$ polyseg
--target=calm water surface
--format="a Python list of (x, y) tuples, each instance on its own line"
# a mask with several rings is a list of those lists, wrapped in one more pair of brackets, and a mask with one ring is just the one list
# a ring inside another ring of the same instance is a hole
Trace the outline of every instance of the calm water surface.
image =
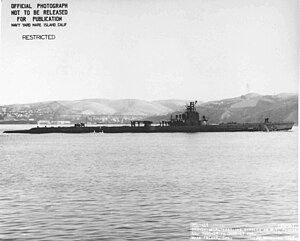
[[(24, 240), (190, 240), (190, 223), (199, 223), (236, 228), (247, 227), (258, 227), (274, 223), (297, 223), (297, 168), (297, 143), (298, 127), (289, 132), (225, 133), (198, 133), (194, 134), (176, 133), (138, 134), (52, 134), (41, 135), (0, 134), (0, 239)], [(282, 236), (294, 237), (295, 233), (287, 233)], [(7, 126), (0, 126), (3, 129), (12, 129)], [(248, 236), (245, 240), (251, 240)]]

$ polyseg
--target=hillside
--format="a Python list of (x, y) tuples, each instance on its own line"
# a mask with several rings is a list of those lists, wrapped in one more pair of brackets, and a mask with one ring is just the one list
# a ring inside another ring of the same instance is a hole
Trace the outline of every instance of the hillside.
[[(296, 94), (263, 95), (253, 94), (249, 94), (234, 98), (208, 102), (197, 105), (197, 109), (201, 116), (204, 115), (208, 118), (210, 123), (235, 122), (245, 123), (248, 122), (260, 122), (264, 120), (264, 118), (269, 117), (271, 121), (292, 121), (298, 124), (298, 95)], [(162, 119), (169, 119), (171, 115), (167, 115), (163, 116), (154, 116), (150, 118), (152, 121), (156, 122)], [(178, 111), (171, 114), (176, 115)]]
[[(86, 100), (66, 101), (53, 101), (25, 104), (0, 106), (0, 121), (18, 121), (61, 120), (67, 120), (73, 122), (84, 121), (87, 116), (91, 122), (106, 122), (123, 123), (133, 119), (149, 119), (155, 122), (169, 119), (171, 115), (184, 111), (184, 107), (189, 101), (176, 99), (149, 101), (134, 99), (113, 100), (105, 99), (84, 99)], [(264, 118), (269, 117), (271, 121), (293, 121), (298, 124), (298, 94), (285, 94), (271, 95), (248, 94), (238, 97), (227, 99), (202, 103), (197, 103), (197, 109), (202, 117), (203, 114), (209, 119), (210, 123), (235, 122), (259, 122), (264, 120)]]
[(20, 120), (24, 121), (29, 120), (33, 121), (46, 120), (66, 120), (74, 122), (84, 121), (87, 115), (91, 121), (96, 122), (106, 121), (107, 122), (125, 122), (121, 120), (125, 120), (137, 118), (140, 119), (149, 116), (164, 115), (175, 111), (182, 108), (189, 101), (183, 100), (177, 100), (149, 101), (134, 99), (111, 100), (105, 99), (84, 99), (86, 100), (66, 101), (53, 101), (25, 104), (18, 104), (14, 105), (0, 106), (0, 121), (13, 121)]

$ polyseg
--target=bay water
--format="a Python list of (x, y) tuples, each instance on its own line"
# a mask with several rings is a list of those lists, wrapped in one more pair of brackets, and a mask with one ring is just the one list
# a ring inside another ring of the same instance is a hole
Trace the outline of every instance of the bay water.
[[(191, 225), (238, 228), (264, 227), (268, 225), (297, 223), (298, 205), (297, 193), (298, 171), (297, 147), (298, 128), (294, 127), (292, 131), (280, 132), (195, 133), (109, 134), (44, 134), (40, 135), (20, 134), (2, 134), (3, 130), (17, 128), (13, 126), (0, 126), (0, 239), (7, 240), (191, 240)], [(279, 235), (284, 240), (296, 238), (297, 233), (288, 231)], [(260, 235), (265, 238), (273, 236), (271, 231)], [(255, 240), (249, 234), (242, 240)]]

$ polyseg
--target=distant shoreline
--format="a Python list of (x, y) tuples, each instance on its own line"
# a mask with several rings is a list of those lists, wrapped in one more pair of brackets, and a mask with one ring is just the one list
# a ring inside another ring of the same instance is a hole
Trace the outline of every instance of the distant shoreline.
[(0, 121), (0, 125), (15, 124), (37, 124), (37, 122), (35, 121), (27, 121), (23, 120), (25, 121)]

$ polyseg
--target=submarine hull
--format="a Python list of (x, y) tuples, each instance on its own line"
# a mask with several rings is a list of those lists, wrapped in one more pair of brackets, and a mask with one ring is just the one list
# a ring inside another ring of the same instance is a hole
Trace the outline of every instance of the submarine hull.
[(189, 133), (202, 132), (241, 132), (245, 131), (249, 132), (262, 131), (284, 131), (291, 130), (294, 124), (295, 123), (290, 122), (288, 123), (256, 123), (234, 124), (203, 125), (185, 126), (143, 126), (139, 127), (125, 126), (110, 126), (80, 127), (44, 127), (34, 128), (27, 130), (16, 130), (4, 131), (4, 133), (37, 134), (60, 133), (72, 134), (85, 133), (151, 133), (164, 133), (185, 132)]
[(190, 133), (199, 132), (241, 132), (245, 131), (249, 132), (260, 131), (282, 131), (291, 130), (294, 124), (294, 123), (248, 123), (246, 124), (229, 124), (209, 125), (187, 126), (161, 126), (139, 127), (131, 127), (127, 126), (113, 127), (101, 127), (103, 133), (161, 133), (186, 132)]
[(90, 133), (97, 132), (95, 133), (101, 132), (101, 128), (99, 127), (40, 127), (36, 128), (32, 128), (28, 130), (16, 130), (4, 131), (4, 133), (12, 133), (31, 134), (37, 134), (64, 133), (68, 134), (85, 133)]

